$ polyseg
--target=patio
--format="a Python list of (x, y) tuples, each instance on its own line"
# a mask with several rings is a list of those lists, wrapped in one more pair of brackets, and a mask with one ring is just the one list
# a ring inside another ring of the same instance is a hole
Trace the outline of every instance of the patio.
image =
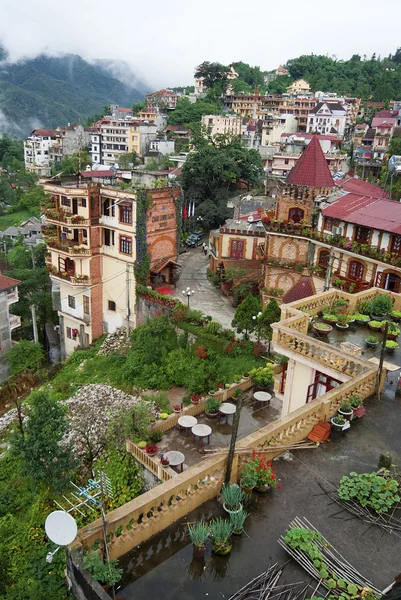
[[(226, 514), (217, 500), (211, 500), (121, 558), (120, 563), (124, 570), (124, 579), (117, 595), (123, 599), (145, 600), (150, 597), (163, 599), (190, 598), (197, 600), (203, 598), (217, 599), (228, 598), (246, 583), (266, 569), (270, 563), (288, 561), (288, 556), (276, 541), (295, 516), (305, 517), (363, 574), (381, 589), (387, 586), (400, 571), (401, 538), (395, 533), (389, 535), (374, 527), (370, 527), (347, 513), (338, 514), (340, 509), (323, 493), (317, 482), (337, 484), (342, 476), (352, 471), (363, 472), (375, 470), (381, 452), (392, 452), (393, 463), (401, 465), (401, 453), (399, 435), (401, 424), (401, 401), (395, 397), (396, 374), (392, 374), (379, 402), (372, 398), (365, 401), (367, 415), (353, 425), (346, 435), (323, 444), (317, 450), (301, 450), (283, 455), (275, 461), (276, 472), (281, 481), (281, 488), (266, 496), (255, 493), (247, 509), (250, 514), (246, 522), (246, 534), (235, 538), (232, 553), (225, 558), (212, 555), (209, 548), (204, 560), (193, 560), (192, 549), (187, 533), (186, 523), (204, 518), (208, 519)], [(310, 581), (305, 571), (292, 561), (285, 568), (284, 577), (286, 581)], [(212, 439), (221, 443), (217, 430)]]
[[(282, 401), (273, 396), (269, 406), (263, 406), (253, 399), (253, 390), (244, 393), (244, 401), (241, 413), (237, 439), (243, 438), (277, 419), (281, 416)], [(201, 460), (202, 448), (198, 437), (194, 442), (191, 430), (185, 431), (176, 427), (167, 431), (158, 445), (158, 454), (174, 451), (182, 452), (185, 457), (184, 470), (196, 464)], [(231, 439), (233, 419), (233, 415), (229, 415), (227, 424), (225, 417), (209, 418), (202, 412), (197, 418), (197, 423), (209, 426), (212, 430), (209, 444), (205, 438), (202, 446), (205, 450), (228, 447)]]

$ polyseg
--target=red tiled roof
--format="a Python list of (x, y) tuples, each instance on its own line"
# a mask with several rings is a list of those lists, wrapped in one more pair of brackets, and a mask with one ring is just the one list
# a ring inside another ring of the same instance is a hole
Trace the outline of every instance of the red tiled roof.
[(132, 109), (128, 108), (125, 108), (119, 107), (118, 112), (131, 113), (133, 112)]
[(355, 177), (348, 177), (342, 180), (336, 181), (336, 184), (340, 187), (345, 191), (353, 194), (357, 194), (367, 196), (371, 196), (375, 198), (387, 198), (388, 196), (387, 192), (376, 185), (364, 181)]
[(16, 286), (20, 284), (22, 282), (18, 280), (4, 275), (0, 273), (0, 290), (3, 291)]
[(293, 185), (305, 186), (317, 188), (333, 187), (334, 183), (326, 160), (319, 142), (319, 136), (314, 134), (311, 141), (287, 176), (286, 183)]
[(328, 207), (322, 210), (322, 214), (326, 217), (336, 218), (362, 226), (368, 227), (397, 234), (401, 234), (401, 203), (382, 198), (377, 198), (370, 196), (363, 196), (353, 193), (349, 193), (333, 203)]
[(396, 125), (397, 121), (397, 117), (390, 117), (392, 118), (387, 117), (383, 118), (384, 117), (374, 117), (372, 121), (372, 126), (373, 128), (377, 127), (383, 123), (387, 123), (392, 125)]
[(115, 173), (111, 170), (91, 170), (89, 171), (83, 171), (79, 172), (79, 175), (84, 178), (97, 178), (95, 177), (102, 178), (115, 177)]
[(377, 128), (386, 128), (390, 127), (390, 128), (394, 125), (390, 123), (389, 123), (386, 121), (383, 122), (378, 125), (377, 124)]
[(300, 278), (298, 282), (283, 296), (282, 300), (284, 304), (288, 304), (295, 301), (301, 300), (308, 297), (315, 295), (316, 291), (312, 280), (310, 276), (305, 276)]
[(34, 135), (41, 136), (52, 136), (61, 135), (60, 131), (58, 131), (50, 129), (36, 129), (32, 131), (33, 136)]

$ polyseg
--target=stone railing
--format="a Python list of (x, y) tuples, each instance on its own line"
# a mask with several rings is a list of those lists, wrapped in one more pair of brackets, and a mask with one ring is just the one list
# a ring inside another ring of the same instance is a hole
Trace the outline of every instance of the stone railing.
[(126, 442), (126, 450), (130, 453), (142, 464), (156, 476), (159, 480), (163, 481), (167, 481), (177, 473), (169, 467), (163, 467), (158, 456), (153, 457), (148, 455), (144, 449), (140, 448), (132, 441), (127, 439)]

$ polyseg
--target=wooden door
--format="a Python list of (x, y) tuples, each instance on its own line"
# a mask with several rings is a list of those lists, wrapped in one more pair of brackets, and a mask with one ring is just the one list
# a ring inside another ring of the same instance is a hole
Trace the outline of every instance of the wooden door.
[(73, 198), (72, 201), (72, 213), (75, 215), (79, 214), (78, 213), (78, 200), (77, 198)]

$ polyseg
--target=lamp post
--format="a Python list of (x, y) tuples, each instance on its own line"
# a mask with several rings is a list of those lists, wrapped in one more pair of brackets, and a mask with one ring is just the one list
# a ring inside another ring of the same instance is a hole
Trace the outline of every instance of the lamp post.
[(182, 294), (187, 297), (187, 301), (188, 307), (189, 308), (190, 297), (194, 295), (195, 292), (188, 287), (184, 291), (183, 289)]

